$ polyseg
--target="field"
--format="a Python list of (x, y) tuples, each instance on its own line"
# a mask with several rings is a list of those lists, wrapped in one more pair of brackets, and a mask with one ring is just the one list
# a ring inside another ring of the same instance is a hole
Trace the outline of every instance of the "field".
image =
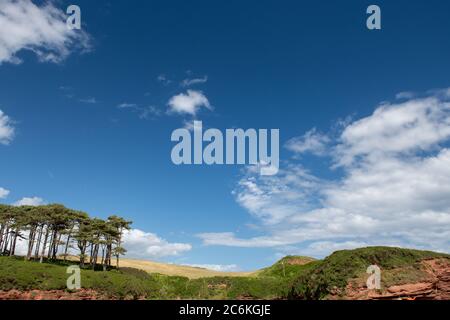
[[(195, 279), (209, 277), (240, 277), (251, 276), (255, 274), (255, 272), (223, 272), (211, 270), (203, 268), (172, 264), (162, 263), (151, 261), (146, 260), (124, 259), (120, 259), (120, 266), (123, 267), (139, 269), (145, 271), (149, 273), (156, 273), (171, 276), (179, 276), (186, 277), (190, 279)], [(114, 261), (112, 265), (116, 266)]]

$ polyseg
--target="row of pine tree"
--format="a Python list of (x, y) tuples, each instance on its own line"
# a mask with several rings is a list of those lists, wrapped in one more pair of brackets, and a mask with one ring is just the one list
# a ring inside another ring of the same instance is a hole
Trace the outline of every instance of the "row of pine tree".
[(0, 204), (0, 255), (15, 255), (19, 238), (27, 242), (26, 260), (54, 260), (61, 259), (65, 260), (77, 251), (81, 267), (87, 267), (87, 263), (94, 269), (100, 264), (104, 270), (111, 266), (111, 260), (115, 256), (117, 269), (119, 265), (119, 258), (127, 252), (122, 246), (122, 239), (124, 231), (130, 229), (131, 222), (114, 215), (109, 217), (105, 220), (90, 217), (87, 213), (67, 208), (59, 204), (54, 204), (38, 206), (13, 206)]

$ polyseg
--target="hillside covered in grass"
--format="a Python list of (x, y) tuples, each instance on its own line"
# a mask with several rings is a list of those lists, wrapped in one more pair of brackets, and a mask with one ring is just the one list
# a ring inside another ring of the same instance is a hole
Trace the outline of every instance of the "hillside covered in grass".
[[(368, 266), (376, 264), (382, 269), (382, 289), (376, 292), (383, 298), (412, 296), (406, 293), (391, 294), (393, 289), (403, 290), (401, 285), (409, 285), (410, 291), (418, 286), (421, 291), (413, 294), (422, 297), (434, 297), (429, 290), (440, 290), (439, 297), (447, 297), (446, 292), (450, 293), (450, 256), (434, 252), (386, 247), (372, 247), (352, 250), (337, 251), (323, 260), (316, 260), (307, 257), (289, 256), (282, 259), (273, 265), (246, 276), (220, 276), (196, 278), (151, 273), (135, 268), (124, 267), (119, 270), (114, 268), (106, 271), (102, 269), (95, 271), (87, 267), (81, 270), (81, 287), (97, 294), (96, 298), (109, 299), (326, 299), (368, 298), (365, 282), (368, 276), (366, 272)], [(37, 261), (25, 261), (24, 258), (0, 256), (0, 295), (11, 291), (28, 292), (35, 290), (47, 292), (55, 289), (66, 293), (66, 269), (70, 262), (52, 261), (41, 263)], [(350, 289), (359, 294), (354, 296)]]
[(424, 262), (427, 260), (437, 260), (447, 265), (450, 261), (450, 255), (428, 251), (424, 251), (389, 247), (369, 247), (352, 250), (344, 250), (335, 252), (323, 260), (317, 263), (311, 268), (299, 276), (294, 283), (288, 297), (295, 299), (321, 299), (326, 298), (332, 295), (343, 298), (347, 294), (346, 290), (352, 288), (365, 290), (365, 283), (368, 276), (366, 272), (369, 265), (377, 265), (381, 270), (381, 286), (380, 293), (389, 287), (407, 284), (426, 283), (434, 280), (432, 278), (436, 276)]
[[(281, 275), (276, 264), (258, 274), (252, 274), (248, 276), (220, 276), (196, 278), (190, 278), (182, 276), (173, 276), (147, 272), (136, 268), (123, 267), (119, 270), (113, 269), (106, 271), (99, 270), (95, 271), (87, 268), (81, 270), (81, 285), (83, 289), (97, 291), (102, 298), (111, 299), (279, 299), (287, 296), (293, 280), (303, 271), (306, 265), (296, 265), (288, 266), (286, 275)], [(0, 260), (0, 291), (6, 292), (12, 290), (26, 291), (37, 290), (43, 291), (58, 290), (66, 290), (66, 282), (67, 278), (66, 269), (71, 263), (60, 261), (52, 261), (41, 263), (34, 261), (26, 261), (22, 258), (2, 256)]]

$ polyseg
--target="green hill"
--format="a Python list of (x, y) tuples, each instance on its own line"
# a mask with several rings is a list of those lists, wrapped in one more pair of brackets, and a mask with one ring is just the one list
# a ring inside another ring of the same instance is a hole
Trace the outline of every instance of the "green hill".
[[(95, 271), (88, 269), (81, 269), (81, 285), (84, 290), (88, 290), (98, 293), (100, 298), (123, 299), (278, 299), (286, 296), (289, 291), (291, 283), (295, 277), (282, 277), (274, 274), (269, 276), (264, 275), (238, 276), (219, 276), (190, 279), (182, 276), (172, 276), (155, 273), (149, 273), (140, 269), (124, 267), (119, 270), (113, 269), (106, 271)], [(1, 256), (0, 261), (0, 300), (3, 293), (13, 290), (17, 290), (21, 292), (28, 292), (33, 290), (44, 291), (66, 291), (66, 267), (74, 262), (48, 262), (40, 263), (36, 261), (26, 261), (22, 258)], [(35, 295), (41, 295), (38, 291)]]
[[(446, 260), (441, 264), (426, 264), (430, 268), (440, 268), (448, 282), (450, 273), (450, 256), (434, 252), (385, 247), (371, 247), (352, 250), (337, 251), (323, 260), (315, 260), (311, 258), (298, 256), (287, 256), (269, 267), (247, 276), (219, 276), (191, 279), (187, 277), (151, 273), (134, 268), (125, 267), (118, 270), (114, 268), (107, 271), (81, 269), (81, 287), (95, 298), (108, 299), (287, 299), (309, 299), (346, 298), (346, 287), (351, 283), (362, 289), (367, 278), (366, 270), (369, 265), (376, 264), (382, 269), (382, 285), (384, 289), (393, 285), (410, 284), (429, 281), (432, 270), (425, 270), (423, 260)], [(15, 290), (14, 299), (49, 293), (47, 297), (63, 293), (71, 298), (77, 298), (77, 294), (66, 292), (67, 266), (73, 263), (58, 261), (41, 263), (33, 261), (26, 261), (21, 257), (12, 257), (0, 256), (0, 299), (11, 297), (7, 294)], [(445, 282), (446, 289), (450, 283)]]
[(316, 259), (310, 257), (298, 256), (287, 256), (276, 262), (276, 263), (269, 267), (262, 269), (256, 273), (257, 276), (262, 277), (270, 277), (289, 278), (293, 278), (297, 276), (301, 273), (305, 271), (310, 269), (317, 261)]
[(289, 294), (289, 298), (306, 299), (321, 299), (335, 293), (343, 295), (346, 286), (353, 281), (355, 285), (360, 285), (368, 276), (366, 272), (369, 265), (378, 265), (382, 271), (382, 288), (386, 288), (390, 286), (408, 283), (415, 283), (428, 278), (429, 274), (421, 265), (421, 261), (429, 259), (438, 259), (440, 258), (449, 259), (450, 255), (426, 251), (388, 247), (368, 247), (352, 250), (344, 250), (335, 252), (323, 260), (315, 264), (313, 268), (302, 274), (296, 279)]

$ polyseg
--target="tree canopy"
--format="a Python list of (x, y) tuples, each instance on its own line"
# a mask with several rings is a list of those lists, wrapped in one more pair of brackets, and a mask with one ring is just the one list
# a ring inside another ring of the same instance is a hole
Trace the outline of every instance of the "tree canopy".
[(87, 213), (67, 208), (60, 204), (54, 204), (38, 206), (13, 206), (0, 204), (0, 254), (14, 256), (19, 239), (26, 240), (27, 248), (25, 259), (29, 260), (33, 259), (41, 262), (45, 260), (55, 260), (59, 258), (66, 260), (69, 255), (77, 251), (82, 268), (88, 263), (94, 270), (97, 265), (101, 265), (105, 269), (111, 266), (112, 257), (116, 257), (116, 266), (119, 267), (119, 257), (127, 252), (122, 246), (123, 231), (130, 229), (131, 222), (119, 216), (113, 215), (104, 220), (97, 218), (91, 218)]

